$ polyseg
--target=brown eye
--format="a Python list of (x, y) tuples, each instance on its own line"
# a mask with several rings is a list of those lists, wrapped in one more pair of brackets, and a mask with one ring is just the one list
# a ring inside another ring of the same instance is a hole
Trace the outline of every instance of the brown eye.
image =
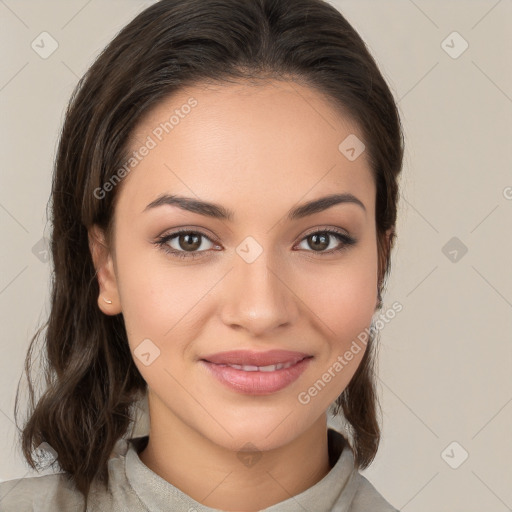
[(194, 233), (187, 233), (178, 235), (177, 242), (179, 247), (186, 251), (193, 251), (198, 249), (201, 245), (201, 235)]
[[(310, 252), (315, 252), (321, 255), (326, 254), (331, 254), (345, 249), (355, 244), (356, 240), (345, 233), (332, 230), (324, 230), (311, 233), (304, 238), (301, 243), (307, 242), (307, 247), (303, 247)], [(338, 244), (334, 243), (337, 239)]]
[(309, 235), (307, 238), (309, 242), (309, 246), (316, 251), (322, 251), (326, 249), (329, 245), (331, 235), (324, 233), (316, 233), (318, 234)]
[[(209, 251), (214, 245), (210, 238), (204, 233), (190, 230), (181, 230), (161, 237), (155, 242), (160, 247), (166, 252), (174, 256), (182, 258), (191, 258), (203, 256), (203, 253), (208, 253)], [(208, 243), (212, 246), (208, 247)], [(205, 239), (207, 243), (204, 243)]]

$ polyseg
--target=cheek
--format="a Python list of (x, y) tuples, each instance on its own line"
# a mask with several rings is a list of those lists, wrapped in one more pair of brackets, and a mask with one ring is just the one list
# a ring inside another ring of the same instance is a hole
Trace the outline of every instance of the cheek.
[(151, 337), (163, 341), (167, 333), (171, 333), (175, 324), (186, 315), (191, 303), (197, 302), (197, 297), (189, 283), (184, 282), (183, 273), (173, 272), (166, 273), (154, 267), (144, 268), (122, 276), (121, 300), (124, 320), (128, 330), (134, 338), (139, 337)]
[(200, 272), (197, 267), (185, 265), (181, 267), (176, 263), (167, 262), (165, 258), (151, 248), (135, 250), (123, 252), (119, 243), (118, 282), (124, 320), (130, 345), (133, 351), (145, 338), (151, 339), (158, 347), (177, 352), (185, 350), (189, 336), (193, 336), (197, 321), (197, 314), (204, 309), (202, 301), (218, 280), (218, 276), (205, 272)]
[(306, 411), (313, 417), (329, 407), (347, 387), (359, 367), (366, 350), (367, 334), (375, 310), (377, 290), (377, 278), (376, 259), (371, 248), (367, 251), (362, 251), (334, 265), (317, 269), (314, 273), (305, 273), (302, 282), (304, 296), (308, 296), (309, 319), (316, 324), (312, 326), (321, 339), (317, 361), (310, 374), (305, 380), (305, 385), (297, 397), (299, 403), (306, 406)]
[[(206, 270), (200, 265), (188, 265), (165, 261), (165, 256), (158, 253), (156, 248), (139, 246), (130, 237), (118, 238), (118, 285), (129, 343), (132, 351), (145, 339), (150, 339), (161, 349), (172, 352), (174, 356), (185, 356), (190, 340), (201, 334), (201, 320), (210, 314), (214, 314), (215, 305), (207, 296), (217, 285), (225, 270), (220, 268)], [(313, 326), (325, 343), (324, 357), (330, 359), (344, 353), (353, 341), (370, 323), (375, 310), (377, 273), (376, 249), (368, 245), (365, 249), (346, 254), (343, 259), (329, 262), (306, 262), (303, 268), (294, 270), (289, 276), (292, 280), (294, 292), (285, 300), (298, 300), (297, 307), (303, 311), (308, 322)]]
[(151, 389), (180, 389), (169, 373), (173, 375), (181, 374), (182, 370), (177, 362), (182, 361), (186, 354), (190, 339), (198, 335), (194, 323), (194, 313), (198, 307), (198, 302), (213, 285), (192, 278), (192, 273), (156, 263), (154, 257), (150, 263), (133, 255), (119, 266), (120, 294), (124, 321), (127, 333), (128, 341), (134, 362), (145, 381)]
[[(315, 327), (323, 339), (323, 349), (318, 359), (318, 366), (315, 370), (311, 384), (320, 380), (321, 397), (317, 402), (317, 407), (321, 401), (324, 407), (336, 399), (349, 383), (360, 364), (365, 352), (368, 339), (368, 329), (375, 311), (377, 292), (377, 258), (376, 247), (369, 244), (365, 249), (355, 252), (335, 265), (322, 267), (313, 274), (308, 273), (303, 282), (308, 288), (305, 296), (312, 297), (308, 304), (313, 312), (311, 318), (319, 317)], [(312, 391), (317, 392), (316, 388)]]
[(349, 258), (345, 262), (330, 266), (323, 266), (313, 271), (306, 272), (303, 281), (303, 297), (310, 297), (306, 304), (319, 319), (318, 327), (328, 340), (334, 343), (348, 342), (362, 330), (369, 326), (375, 310), (377, 294), (377, 259), (371, 254), (358, 253)]

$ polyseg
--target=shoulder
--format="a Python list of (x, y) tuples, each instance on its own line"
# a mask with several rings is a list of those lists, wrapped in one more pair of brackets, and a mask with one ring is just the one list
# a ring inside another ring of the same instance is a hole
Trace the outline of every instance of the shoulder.
[(50, 512), (54, 512), (58, 510), (68, 510), (71, 512), (83, 510), (83, 496), (74, 487), (65, 473), (57, 473), (41, 476), (29, 477), (6, 481), (0, 483), (0, 510), (7, 512)]
[(358, 471), (355, 466), (354, 453), (348, 441), (343, 434), (334, 428), (330, 427), (328, 433), (331, 466), (334, 466), (333, 473), (340, 482), (341, 487), (339, 497), (335, 504), (334, 512), (340, 511), (361, 512), (398, 512), (378, 491), (369, 480)]
[(356, 491), (353, 498), (351, 512), (365, 512), (369, 510), (373, 512), (398, 512), (398, 510), (389, 503), (365, 477), (356, 471), (354, 476), (356, 481)]
[[(85, 497), (76, 487), (71, 477), (68, 473), (62, 471), (39, 476), (28, 477), (0, 482), (0, 512), (84, 512)], [(114, 494), (123, 501), (130, 491), (126, 482), (126, 477), (124, 469), (124, 457), (128, 448), (127, 440), (121, 438), (116, 443), (108, 463), (108, 484), (101, 482), (96, 479), (92, 481), (88, 497), (87, 511), (99, 511), (112, 510), (114, 503)]]

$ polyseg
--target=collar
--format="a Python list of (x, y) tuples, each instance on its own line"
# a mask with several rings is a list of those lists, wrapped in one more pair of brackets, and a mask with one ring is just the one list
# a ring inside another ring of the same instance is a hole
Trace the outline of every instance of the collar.
[[(322, 479), (313, 486), (297, 495), (264, 509), (259, 512), (295, 512), (299, 509), (315, 510), (321, 502), (324, 510), (331, 510), (337, 504), (336, 511), (343, 512), (348, 510), (354, 496), (356, 486), (348, 484), (355, 478), (354, 461), (354, 456), (349, 444), (343, 435), (329, 426), (328, 433), (329, 460), (331, 467), (330, 472)], [(176, 512), (187, 512), (192, 509), (198, 512), (223, 512), (218, 509), (207, 507), (196, 501), (149, 469), (139, 458), (138, 453), (145, 448), (149, 439), (148, 435), (140, 437), (128, 439), (126, 444), (125, 469), (127, 478), (134, 491), (149, 511), (166, 510), (172, 510)]]

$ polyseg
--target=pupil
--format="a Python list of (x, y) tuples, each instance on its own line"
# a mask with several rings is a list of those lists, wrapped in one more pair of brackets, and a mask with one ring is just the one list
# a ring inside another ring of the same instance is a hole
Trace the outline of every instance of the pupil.
[[(322, 250), (328, 247), (328, 235), (325, 233), (321, 234), (317, 234), (313, 235), (310, 237), (313, 241), (312, 245), (310, 244), (313, 249), (318, 248), (316, 249)], [(321, 240), (318, 246), (317, 240)]]
[[(180, 236), (180, 246), (185, 249), (190, 249), (191, 250), (199, 248), (200, 246), (199, 238), (201, 238), (196, 234), (185, 234)], [(191, 238), (195, 240), (193, 242), (189, 242), (190, 237)], [(184, 239), (186, 243), (182, 244), (182, 242)]]

